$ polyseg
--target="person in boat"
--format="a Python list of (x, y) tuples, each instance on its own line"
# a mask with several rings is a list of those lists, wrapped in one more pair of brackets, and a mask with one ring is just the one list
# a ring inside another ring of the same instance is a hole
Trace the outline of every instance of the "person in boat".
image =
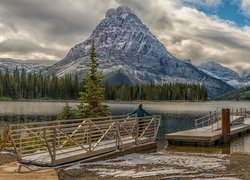
[(140, 136), (143, 131), (144, 123), (145, 123), (143, 119), (143, 117), (148, 116), (154, 116), (150, 113), (149, 113), (143, 109), (143, 105), (141, 103), (136, 110), (129, 114), (128, 115), (128, 116), (132, 116), (132, 115), (136, 114), (137, 117), (139, 122), (139, 129), (138, 136)]

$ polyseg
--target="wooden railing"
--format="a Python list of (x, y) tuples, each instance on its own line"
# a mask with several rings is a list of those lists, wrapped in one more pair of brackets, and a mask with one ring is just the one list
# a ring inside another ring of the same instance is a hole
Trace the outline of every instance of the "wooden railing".
[(58, 157), (67, 156), (78, 153), (86, 153), (91, 154), (92, 152), (110, 149), (122, 149), (132, 145), (136, 145), (147, 142), (155, 141), (160, 123), (160, 116), (143, 117), (139, 119), (134, 117), (115, 116), (115, 117), (90, 118), (86, 119), (61, 120), (53, 121), (14, 124), (9, 125), (10, 129), (10, 138), (17, 154), (19, 160), (27, 156), (39, 154), (46, 152), (49, 153), (52, 165), (56, 162)]

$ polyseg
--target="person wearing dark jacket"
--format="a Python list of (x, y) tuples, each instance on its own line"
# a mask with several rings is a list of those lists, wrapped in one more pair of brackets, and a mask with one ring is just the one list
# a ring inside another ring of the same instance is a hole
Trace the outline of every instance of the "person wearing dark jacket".
[(149, 113), (143, 109), (143, 105), (141, 103), (136, 110), (129, 114), (127, 115), (130, 116), (136, 114), (137, 117), (139, 122), (139, 129), (138, 136), (140, 136), (143, 131), (144, 121), (142, 117), (148, 116), (152, 116), (153, 115)]

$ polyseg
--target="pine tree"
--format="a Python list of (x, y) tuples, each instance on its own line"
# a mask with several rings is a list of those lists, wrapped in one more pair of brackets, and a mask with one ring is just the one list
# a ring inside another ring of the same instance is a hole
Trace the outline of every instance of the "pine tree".
[(90, 52), (90, 64), (88, 65), (89, 71), (85, 77), (84, 82), (85, 80), (85, 91), (86, 92), (78, 94), (80, 95), (80, 105), (78, 105), (77, 116), (78, 118), (95, 117), (107, 116), (110, 115), (109, 107), (106, 105), (101, 104), (104, 100), (104, 88), (102, 88), (100, 84), (101, 82), (102, 77), (98, 72), (98, 68), (99, 64), (96, 56), (94, 42), (93, 40), (92, 46)]
[(72, 107), (68, 105), (70, 104), (67, 102), (66, 103), (61, 112), (59, 115), (58, 119), (63, 120), (70, 119), (72, 116), (72, 112), (71, 111)]
[(85, 101), (86, 103), (85, 98), (85, 94), (82, 92), (79, 93), (80, 99), (79, 97), (80, 103), (81, 104), (77, 105), (77, 110), (76, 115), (78, 118), (82, 118), (86, 117), (86, 112), (85, 114), (86, 110), (86, 108)]

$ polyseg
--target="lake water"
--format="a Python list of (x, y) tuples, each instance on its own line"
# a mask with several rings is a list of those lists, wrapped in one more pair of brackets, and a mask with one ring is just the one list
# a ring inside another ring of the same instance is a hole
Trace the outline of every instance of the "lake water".
[[(162, 116), (162, 120), (158, 135), (159, 140), (158, 145), (159, 150), (180, 151), (189, 151), (193, 152), (196, 151), (201, 152), (222, 153), (224, 149), (220, 147), (210, 148), (187, 147), (173, 146), (169, 146), (165, 149), (167, 142), (164, 138), (165, 134), (168, 133), (194, 128), (194, 120), (206, 114), (210, 111), (214, 111), (218, 108), (239, 108), (244, 107), (250, 110), (250, 101), (245, 101), (241, 102), (237, 101), (214, 101), (210, 102), (143, 102), (145, 109), (150, 112), (154, 114), (159, 114)], [(0, 102), (0, 114), (52, 114), (59, 113), (62, 108), (65, 104), (64, 102), (15, 102), (9, 101), (7, 102)], [(129, 113), (135, 109), (138, 106), (139, 102), (109, 102), (111, 109), (112, 115), (124, 115)], [(231, 152), (239, 152), (250, 153), (250, 135), (248, 134), (240, 138), (233, 140), (229, 148)], [(77, 102), (70, 102), (69, 105), (76, 109)]]

